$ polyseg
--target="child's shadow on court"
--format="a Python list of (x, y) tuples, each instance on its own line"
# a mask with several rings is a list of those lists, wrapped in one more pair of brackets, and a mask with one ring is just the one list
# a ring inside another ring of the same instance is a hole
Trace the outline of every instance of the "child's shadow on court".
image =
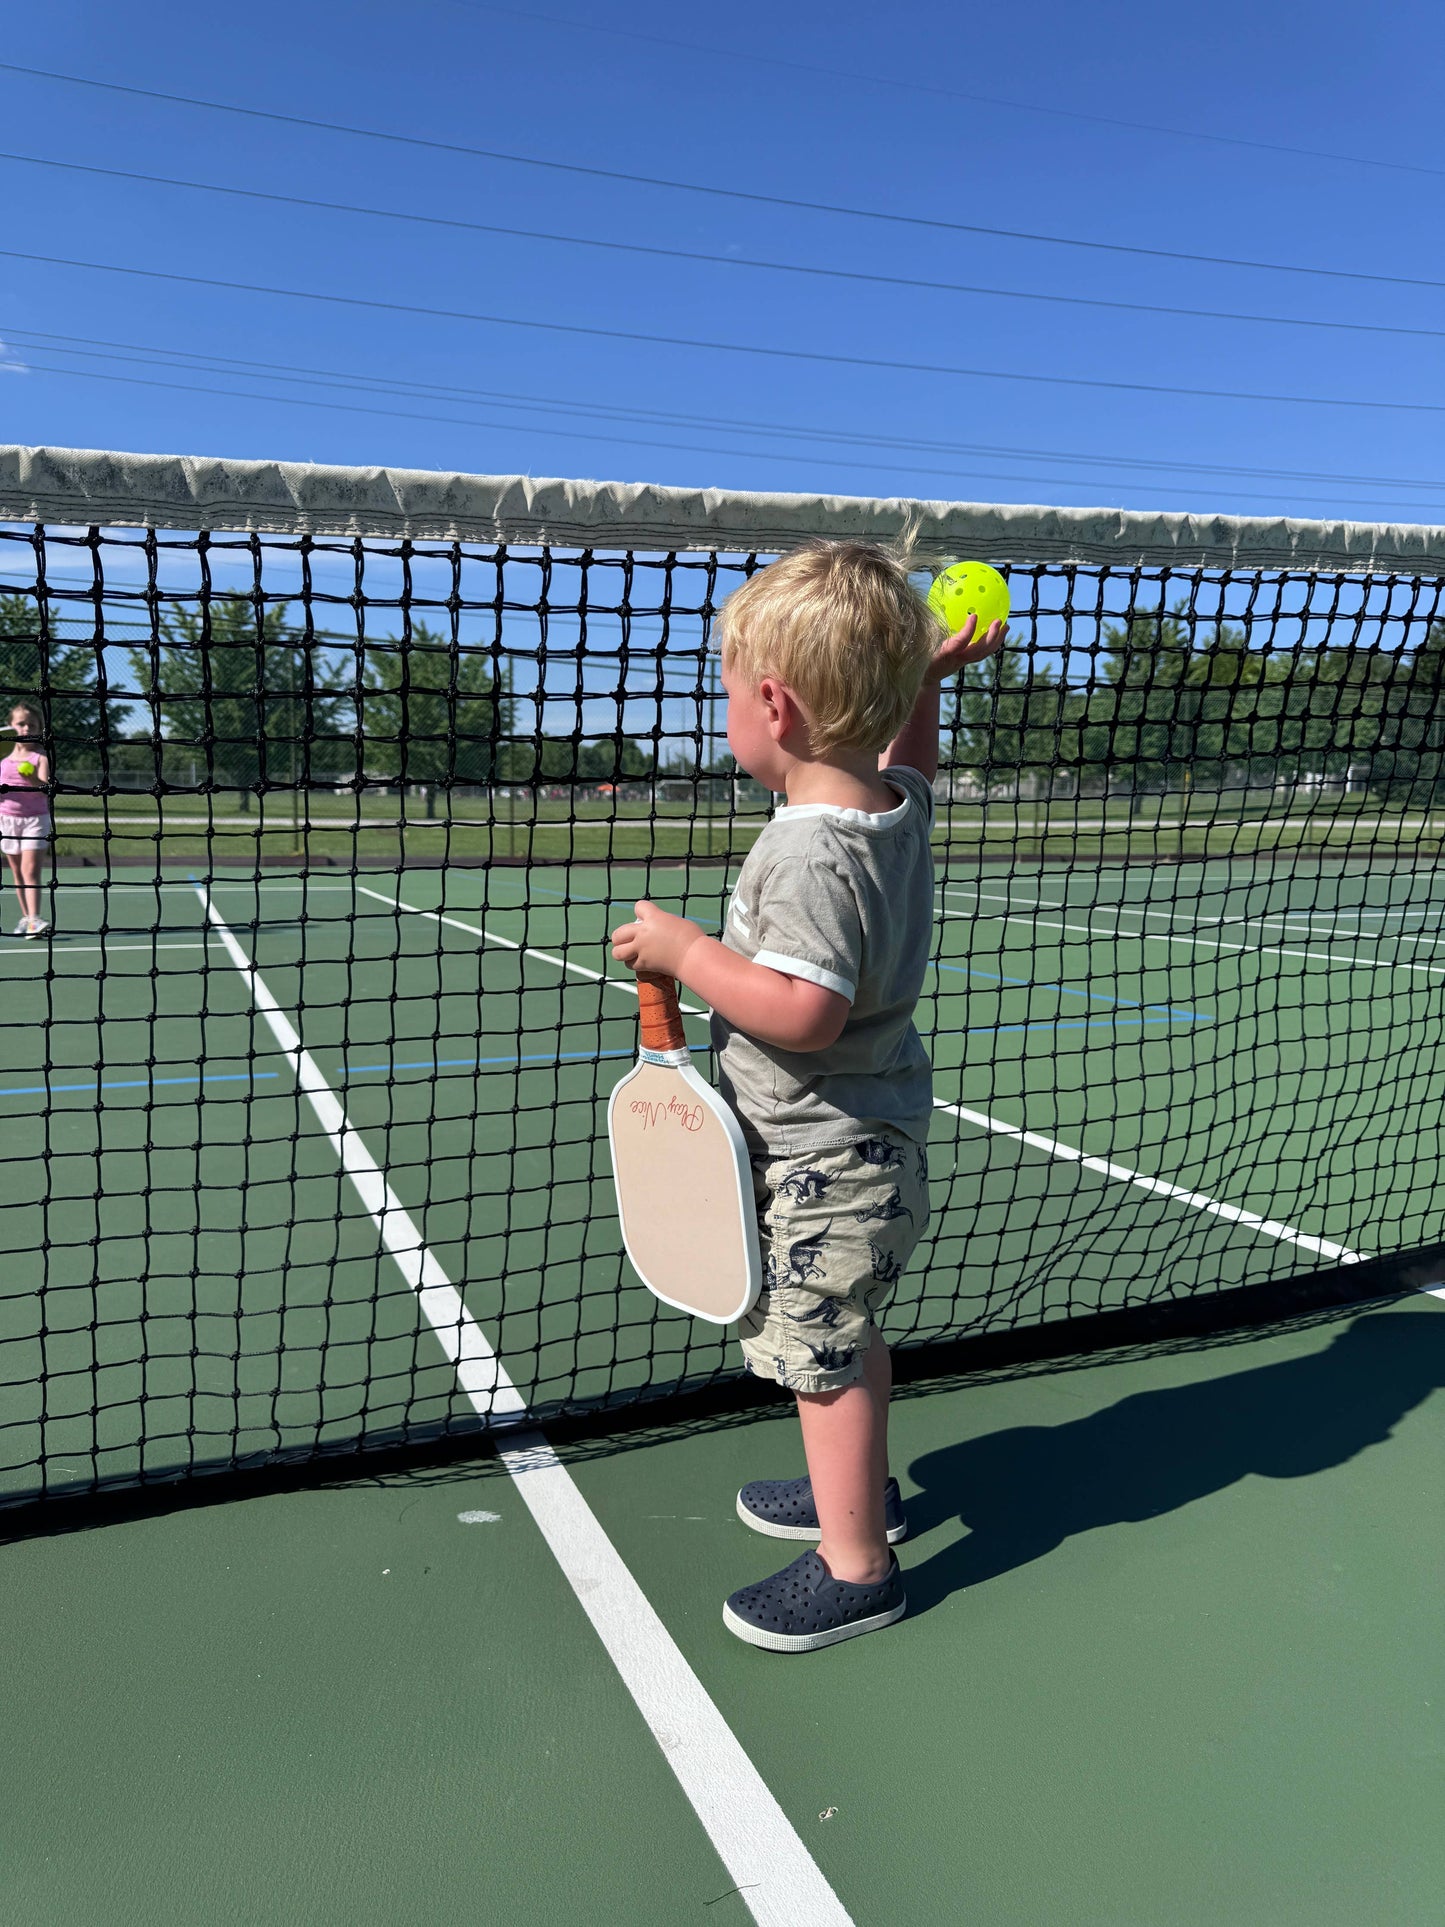
[(928, 1453), (909, 1466), (921, 1492), (908, 1500), (910, 1538), (916, 1540), (955, 1517), (970, 1529), (966, 1537), (906, 1570), (910, 1611), (925, 1610), (950, 1594), (1042, 1558), (1074, 1535), (1113, 1524), (1149, 1520), (1223, 1489), (1247, 1475), (1284, 1479), (1304, 1477), (1343, 1463), (1367, 1447), (1387, 1440), (1395, 1424), (1445, 1381), (1445, 1314), (1422, 1310), (1360, 1315), (1321, 1352), (1198, 1382), (1134, 1394), (1096, 1413), (1054, 1425), (1010, 1428)]

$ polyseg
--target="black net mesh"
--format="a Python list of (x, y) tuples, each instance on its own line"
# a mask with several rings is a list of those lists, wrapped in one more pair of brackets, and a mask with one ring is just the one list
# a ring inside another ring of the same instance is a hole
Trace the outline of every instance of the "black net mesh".
[[(605, 940), (643, 894), (718, 930), (731, 883), (772, 802), (730, 762), (711, 626), (720, 601), (767, 556), (0, 526), (0, 702), (36, 705), (53, 765), (54, 868), (45, 857), (41, 935), (3, 937), (6, 1156), (0, 1170), (0, 1499), (436, 1437), (530, 1414), (600, 1414), (737, 1374), (730, 1337), (662, 1309), (622, 1258), (606, 1151), (605, 1097), (635, 1052), (636, 994)], [(932, 1227), (886, 1316), (887, 1335), (906, 1350), (1177, 1300), (1228, 1302), (1230, 1291), (1439, 1240), (1445, 804), (1442, 581), (1397, 575), (1034, 564), (1013, 563), (1011, 649), (947, 698), (939, 791), (937, 943), (918, 1018), (936, 1066)], [(706, 1017), (692, 1015), (689, 1041), (706, 1067)]]

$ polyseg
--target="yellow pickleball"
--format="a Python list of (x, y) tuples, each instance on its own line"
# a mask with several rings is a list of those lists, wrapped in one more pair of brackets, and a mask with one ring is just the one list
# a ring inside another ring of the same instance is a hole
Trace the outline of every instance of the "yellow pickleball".
[(970, 614), (977, 617), (975, 636), (982, 638), (995, 621), (1006, 621), (1010, 611), (1008, 584), (997, 570), (980, 562), (961, 562), (946, 569), (935, 579), (927, 598), (929, 607), (940, 617), (951, 635), (961, 630)]
[(21, 760), (16, 763), (17, 773), (24, 777), (33, 777), (36, 773), (36, 766), (33, 761)]

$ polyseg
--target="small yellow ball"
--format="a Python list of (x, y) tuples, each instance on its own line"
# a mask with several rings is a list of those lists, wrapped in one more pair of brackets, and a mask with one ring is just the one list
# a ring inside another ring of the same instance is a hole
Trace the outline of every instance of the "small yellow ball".
[(990, 566), (979, 562), (962, 562), (945, 569), (935, 580), (927, 598), (929, 607), (941, 618), (951, 635), (960, 631), (971, 613), (977, 617), (975, 637), (982, 638), (994, 622), (1006, 620), (1011, 609), (1008, 586), (1002, 575)]

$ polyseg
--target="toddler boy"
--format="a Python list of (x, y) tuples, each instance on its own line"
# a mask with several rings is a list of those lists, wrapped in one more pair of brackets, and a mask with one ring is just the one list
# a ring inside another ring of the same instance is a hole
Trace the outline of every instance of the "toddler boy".
[(753, 1482), (738, 1493), (738, 1514), (759, 1533), (817, 1544), (780, 1572), (731, 1595), (724, 1623), (745, 1641), (774, 1651), (803, 1652), (892, 1623), (906, 1610), (901, 1572), (891, 1546), (907, 1532), (898, 1487), (887, 1471), (889, 1353), (875, 1322), (928, 1222), (926, 1141), (932, 1111), (931, 1066), (912, 1019), (930, 953), (933, 922), (932, 820), (942, 680), (1002, 647), (1004, 624), (974, 641), (974, 618), (946, 641), (899, 557), (864, 542), (812, 543), (765, 568), (730, 597), (719, 620), (729, 743), (741, 768), (788, 801), (764, 829), (740, 870), (721, 941), (645, 900), (613, 936), (613, 956), (633, 968), (674, 976), (710, 1005), (719, 1087), (739, 1116), (752, 1156), (765, 1274), (763, 1294), (740, 1328), (746, 1366), (796, 1393), (808, 1472), (801, 1480)]

